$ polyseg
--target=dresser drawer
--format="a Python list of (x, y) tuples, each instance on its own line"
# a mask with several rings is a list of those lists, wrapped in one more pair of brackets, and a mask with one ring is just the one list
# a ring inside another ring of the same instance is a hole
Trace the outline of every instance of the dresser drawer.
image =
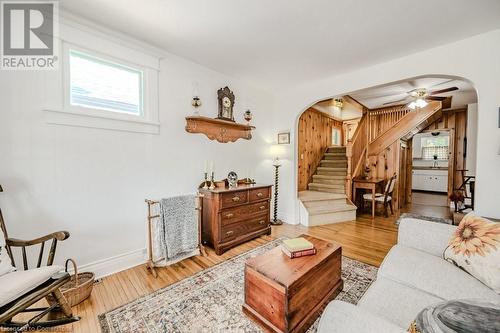
[(270, 197), (270, 188), (268, 187), (269, 188), (264, 188), (254, 189), (249, 191), (249, 201), (252, 202), (265, 199), (269, 199)]
[(222, 226), (221, 231), (221, 240), (224, 241), (236, 238), (240, 236), (244, 236), (250, 232), (255, 231), (261, 229), (267, 228), (269, 224), (269, 217), (267, 213), (260, 216), (255, 217), (249, 220), (239, 222), (228, 225)]
[(224, 225), (235, 223), (243, 219), (248, 219), (248, 218), (257, 214), (261, 214), (269, 211), (269, 201), (264, 201), (262, 202), (254, 203), (232, 208), (226, 209), (221, 212), (221, 224)]
[(235, 206), (249, 202), (248, 201), (248, 191), (238, 191), (240, 192), (223, 193), (221, 197), (222, 204), (222, 208), (232, 207)]

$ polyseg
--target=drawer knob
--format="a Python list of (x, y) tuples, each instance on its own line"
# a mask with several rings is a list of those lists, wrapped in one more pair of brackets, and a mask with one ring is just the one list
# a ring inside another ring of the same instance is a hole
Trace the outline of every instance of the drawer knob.
[(235, 202), (239, 202), (240, 201), (240, 197), (236, 196), (232, 198), (232, 201)]
[(232, 235), (234, 232), (235, 231), (227, 231), (226, 234), (228, 236)]
[(257, 197), (262, 197), (263, 195), (263, 193), (262, 192), (258, 192), (257, 195)]
[(259, 207), (261, 210), (265, 209), (265, 206), (261, 206)]
[(263, 225), (265, 222), (265, 220), (262, 220), (258, 222), (260, 223), (258, 224)]
[(234, 217), (234, 214), (232, 213), (228, 213), (227, 215), (226, 213), (226, 218), (230, 218)]

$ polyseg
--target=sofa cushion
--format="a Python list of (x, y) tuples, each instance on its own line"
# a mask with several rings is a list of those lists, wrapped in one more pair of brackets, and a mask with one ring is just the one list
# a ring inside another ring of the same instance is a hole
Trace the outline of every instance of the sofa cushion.
[(415, 288), (403, 285), (386, 278), (378, 278), (370, 287), (358, 303), (358, 306), (403, 328), (408, 328), (411, 322), (421, 310), (427, 306), (444, 301), (442, 299)]
[(396, 333), (402, 333), (407, 331), (399, 327), (388, 321), (349, 303), (338, 301), (331, 301), (325, 309), (322, 315), (319, 323), (317, 333), (362, 333), (373, 332)]
[(443, 258), (461, 268), (479, 280), (492, 289), (497, 293), (500, 293), (500, 223), (496, 223), (475, 215), (471, 212), (463, 218), (450, 240), (449, 245), (444, 254)]
[(0, 229), (0, 276), (14, 271), (15, 269), (12, 265), (10, 257), (7, 252), (5, 238), (1, 227)]
[(378, 272), (378, 277), (387, 278), (399, 283), (425, 291), (428, 293), (445, 300), (471, 298), (481, 298), (484, 300), (499, 301), (500, 297), (492, 290), (473, 277), (452, 264), (440, 258), (418, 250), (399, 245), (395, 245), (389, 252), (385, 258)]
[(49, 266), (23, 271), (17, 271), (0, 276), (0, 307), (12, 301), (37, 287), (48, 280), (52, 276), (63, 269), (63, 267), (53, 265), (55, 266)]
[(398, 245), (401, 245), (419, 250), (436, 256), (441, 257), (447, 246), (450, 238), (456, 229), (456, 226), (414, 218), (405, 217), (400, 220), (398, 232)]

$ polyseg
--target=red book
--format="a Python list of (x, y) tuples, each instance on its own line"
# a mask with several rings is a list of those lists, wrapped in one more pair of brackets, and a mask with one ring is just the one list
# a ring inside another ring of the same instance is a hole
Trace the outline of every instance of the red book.
[(285, 247), (281, 247), (283, 253), (285, 254), (292, 259), (295, 258), (306, 256), (314, 255), (317, 253), (316, 248), (306, 250), (291, 252), (287, 249)]

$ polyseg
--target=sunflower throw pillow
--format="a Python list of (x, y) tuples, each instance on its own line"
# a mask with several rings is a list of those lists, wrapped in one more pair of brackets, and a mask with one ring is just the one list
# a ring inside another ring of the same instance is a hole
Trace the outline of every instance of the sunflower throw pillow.
[(492, 289), (497, 293), (500, 293), (500, 223), (495, 223), (472, 213), (468, 213), (462, 220), (457, 228), (444, 253), (444, 259), (460, 267)]

